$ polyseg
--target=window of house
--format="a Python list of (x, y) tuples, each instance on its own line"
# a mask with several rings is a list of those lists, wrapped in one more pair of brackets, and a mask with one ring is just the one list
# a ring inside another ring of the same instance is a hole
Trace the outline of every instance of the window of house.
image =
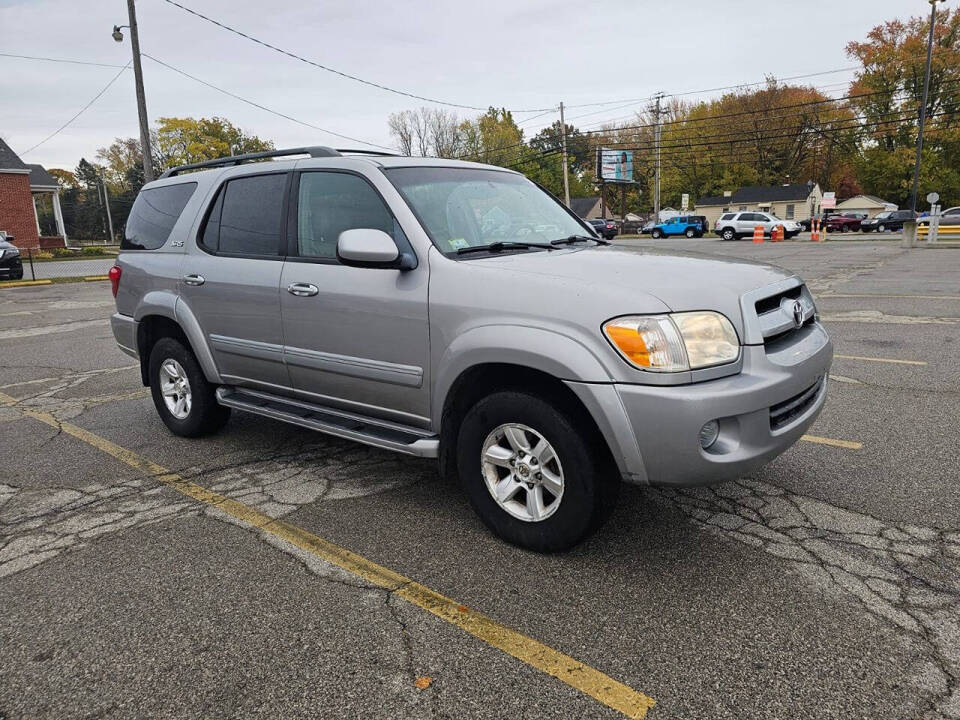
[(377, 192), (362, 178), (352, 174), (335, 172), (306, 172), (301, 175), (298, 196), (298, 214), (297, 232), (298, 252), (301, 257), (324, 258), (335, 259), (338, 237), (343, 231), (358, 228), (383, 230), (396, 240), (400, 231), (391, 213)]
[(201, 235), (201, 244), (210, 251), (228, 254), (259, 256), (279, 255), (281, 231), (283, 220), (283, 203), (287, 177), (285, 173), (241, 177), (230, 180), (222, 187), (207, 219)]
[(747, 206), (739, 206), (738, 209), (740, 211), (745, 211), (747, 210)]
[(165, 244), (172, 230), (197, 186), (196, 182), (188, 182), (162, 186), (141, 191), (133, 205), (126, 224), (124, 236), (121, 242), (121, 249), (134, 250), (154, 250)]
[(787, 204), (785, 211), (785, 219), (789, 220), (793, 220), (795, 216), (795, 204)]

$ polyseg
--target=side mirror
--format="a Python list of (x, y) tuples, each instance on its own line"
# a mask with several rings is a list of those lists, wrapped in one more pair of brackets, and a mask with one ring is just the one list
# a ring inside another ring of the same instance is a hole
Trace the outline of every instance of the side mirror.
[(369, 228), (358, 228), (344, 231), (339, 235), (337, 245), (337, 257), (345, 265), (359, 267), (409, 269), (416, 267), (416, 262), (412, 256), (407, 253), (400, 253), (393, 239), (385, 231)]

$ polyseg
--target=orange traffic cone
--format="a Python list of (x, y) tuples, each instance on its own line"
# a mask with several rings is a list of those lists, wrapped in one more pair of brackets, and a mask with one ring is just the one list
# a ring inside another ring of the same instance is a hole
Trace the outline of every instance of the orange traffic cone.
[(761, 225), (757, 225), (754, 230), (753, 239), (753, 244), (762, 244), (764, 241), (764, 227)]
[(779, 226), (774, 227), (771, 234), (771, 242), (779, 242), (783, 241), (784, 237), (784, 229), (782, 225), (777, 225)]
[(819, 242), (819, 219), (811, 219), (811, 242)]
[(818, 237), (819, 242), (824, 242), (827, 240), (828, 232), (828, 227), (826, 222), (824, 221), (821, 228), (821, 232), (819, 238)]

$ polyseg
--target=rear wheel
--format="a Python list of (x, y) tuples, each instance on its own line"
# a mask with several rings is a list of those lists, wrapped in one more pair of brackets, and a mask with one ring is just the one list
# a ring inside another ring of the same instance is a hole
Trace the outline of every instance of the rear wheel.
[(539, 397), (524, 392), (504, 391), (487, 396), (468, 411), (460, 428), (456, 451), (458, 476), (471, 505), (488, 528), (506, 541), (538, 552), (554, 552), (568, 549), (581, 541), (603, 523), (614, 505), (619, 488), (619, 479), (611, 469), (591, 434), (571, 414)]
[(691, 239), (697, 236), (697, 232), (692, 228), (688, 228), (684, 233), (686, 237)]
[(158, 413), (171, 432), (182, 437), (198, 437), (216, 432), (226, 423), (230, 415), (230, 409), (220, 405), (215, 398), (215, 386), (207, 381), (192, 351), (175, 338), (165, 337), (157, 341), (150, 354), (149, 367), (149, 378), (152, 397)]

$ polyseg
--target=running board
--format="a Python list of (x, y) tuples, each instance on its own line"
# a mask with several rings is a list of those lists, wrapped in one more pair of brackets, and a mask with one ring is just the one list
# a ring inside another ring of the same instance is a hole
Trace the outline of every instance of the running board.
[(306, 402), (257, 391), (232, 387), (220, 387), (216, 392), (217, 402), (227, 407), (264, 416), (324, 433), (405, 454), (434, 458), (439, 455), (439, 438), (427, 431), (381, 420), (374, 419)]

